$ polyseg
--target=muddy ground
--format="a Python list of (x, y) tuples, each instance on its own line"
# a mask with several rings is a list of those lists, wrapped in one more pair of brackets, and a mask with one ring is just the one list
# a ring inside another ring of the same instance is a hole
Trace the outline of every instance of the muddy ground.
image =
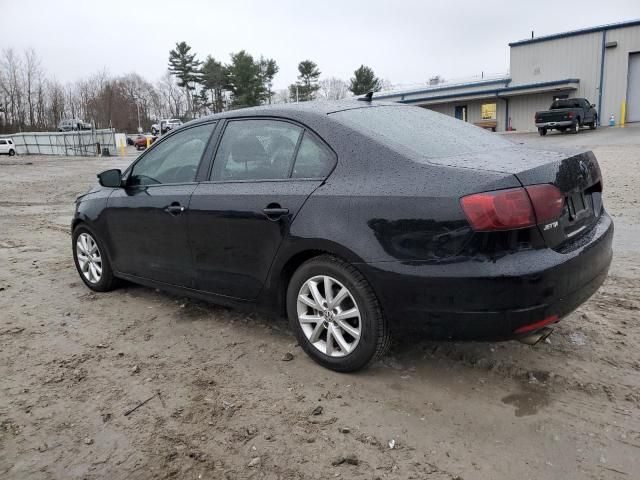
[[(640, 479), (640, 240), (640, 127), (566, 135), (511, 135), (513, 140), (536, 144), (590, 147), (598, 154), (605, 177), (605, 205), (616, 221), (615, 257), (608, 280), (594, 297), (559, 324), (549, 342), (532, 347), (517, 343), (449, 343), (415, 339), (396, 342), (387, 358), (359, 374), (337, 374), (317, 366), (302, 353), (283, 320), (235, 311), (130, 285), (107, 294), (92, 294), (78, 278), (71, 259), (69, 223), (75, 197), (94, 183), (97, 170), (128, 165), (132, 158), (95, 159), (23, 157), (0, 158), (0, 479), (251, 478), (282, 479), (314, 478), (383, 479)], [(152, 398), (127, 416), (125, 412)]]

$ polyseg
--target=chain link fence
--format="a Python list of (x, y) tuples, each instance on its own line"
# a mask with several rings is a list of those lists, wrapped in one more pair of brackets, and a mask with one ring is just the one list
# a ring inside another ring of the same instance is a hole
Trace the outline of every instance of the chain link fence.
[(76, 156), (88, 156), (99, 155), (106, 147), (113, 155), (116, 151), (116, 136), (114, 128), (96, 130), (61, 132), (32, 132), (18, 133), (10, 135), (15, 145), (17, 154), (55, 155)]

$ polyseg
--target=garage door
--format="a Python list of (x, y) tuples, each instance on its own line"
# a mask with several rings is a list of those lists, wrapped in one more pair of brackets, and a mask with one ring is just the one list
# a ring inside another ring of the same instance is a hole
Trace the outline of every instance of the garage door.
[(634, 53), (629, 56), (627, 100), (627, 122), (640, 122), (640, 53)]

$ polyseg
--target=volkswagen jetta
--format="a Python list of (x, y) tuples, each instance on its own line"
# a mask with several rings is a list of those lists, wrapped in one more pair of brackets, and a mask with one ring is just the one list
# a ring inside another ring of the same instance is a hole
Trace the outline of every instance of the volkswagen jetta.
[(559, 152), (526, 148), (461, 121), (423, 108), (372, 101), (351, 101), (270, 106), (228, 112), (189, 122), (157, 141), (124, 171), (110, 169), (98, 175), (100, 185), (78, 199), (72, 226), (73, 255), (81, 279), (94, 291), (110, 290), (122, 279), (228, 305), (242, 305), (286, 314), (302, 348), (318, 363), (339, 371), (356, 371), (384, 353), (393, 328), (416, 328), (438, 335), (477, 338), (506, 339), (528, 336), (559, 320), (591, 296), (605, 279), (612, 256), (613, 225), (602, 204), (602, 177), (596, 158), (591, 151)]

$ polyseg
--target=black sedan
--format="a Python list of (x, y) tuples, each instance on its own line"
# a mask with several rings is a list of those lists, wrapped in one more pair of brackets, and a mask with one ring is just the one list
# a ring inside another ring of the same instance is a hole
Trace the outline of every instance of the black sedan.
[(602, 205), (602, 176), (596, 159), (590, 151), (566, 153), (528, 149), (461, 121), (422, 108), (372, 101), (351, 100), (334, 103), (307, 103), (232, 111), (187, 123), (156, 142), (125, 171), (109, 170), (98, 175), (101, 186), (78, 198), (73, 223), (73, 256), (82, 281), (93, 290), (106, 291), (126, 280), (227, 305), (247, 306), (287, 315), (302, 348), (318, 363), (338, 371), (358, 370), (385, 353), (392, 329), (419, 329), (429, 334), (473, 338), (538, 340), (549, 332), (548, 326), (575, 309), (598, 289), (606, 276), (612, 255), (613, 224)]

